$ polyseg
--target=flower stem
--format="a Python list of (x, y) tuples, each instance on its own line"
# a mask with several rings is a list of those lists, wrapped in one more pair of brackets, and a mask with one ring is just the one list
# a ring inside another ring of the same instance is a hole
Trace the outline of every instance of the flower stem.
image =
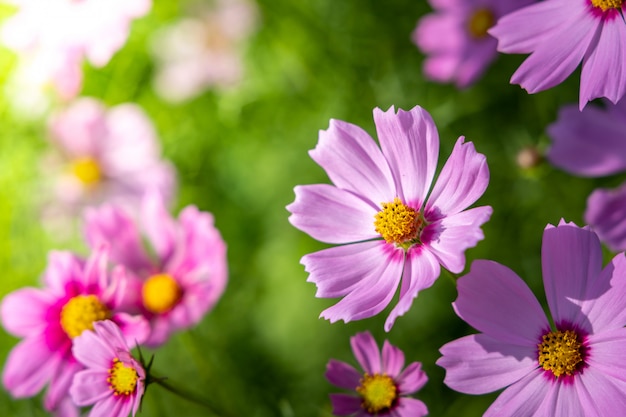
[(205, 399), (194, 394), (176, 387), (166, 381), (166, 378), (152, 378), (151, 382), (155, 383), (159, 385), (168, 391), (186, 400), (196, 404), (204, 407), (209, 410), (212, 415), (216, 417), (224, 416), (228, 417), (228, 415), (223, 414), (216, 411), (214, 406)]

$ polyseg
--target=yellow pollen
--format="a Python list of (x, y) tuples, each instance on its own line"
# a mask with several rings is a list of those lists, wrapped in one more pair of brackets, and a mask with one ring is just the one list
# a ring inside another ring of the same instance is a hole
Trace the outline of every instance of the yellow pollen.
[(602, 11), (606, 11), (610, 9), (621, 9), (624, 0), (591, 0), (592, 5), (595, 7), (602, 9)]
[(92, 158), (86, 157), (75, 160), (72, 164), (71, 169), (73, 174), (86, 186), (93, 186), (100, 182), (102, 176), (99, 164)]
[(117, 358), (115, 358), (111, 367), (108, 372), (110, 376), (106, 379), (110, 387), (114, 392), (114, 395), (129, 395), (135, 391), (138, 379), (139, 379), (137, 372), (134, 368), (126, 366)]
[(180, 300), (182, 296), (182, 290), (178, 283), (168, 274), (159, 274), (149, 277), (143, 285), (142, 290), (142, 298), (144, 307), (151, 312), (159, 314), (164, 313), (172, 309)]
[(488, 35), (487, 31), (493, 26), (495, 22), (495, 18), (492, 12), (488, 9), (483, 8), (475, 11), (470, 18), (468, 22), (468, 29), (470, 34), (475, 38), (482, 38)]
[(374, 223), (375, 231), (381, 235), (387, 243), (395, 243), (401, 245), (416, 239), (422, 222), (418, 211), (410, 207), (403, 204), (400, 199), (396, 197), (393, 202), (387, 203), (381, 203), (383, 209), (376, 214)]
[(360, 385), (355, 389), (362, 396), (362, 402), (361, 406), (369, 413), (378, 413), (384, 410), (389, 409), (397, 398), (397, 388), (394, 382), (389, 376), (378, 374), (370, 375), (366, 373), (360, 381)]
[(63, 307), (60, 316), (60, 323), (62, 328), (71, 339), (78, 336), (85, 330), (93, 330), (93, 323), (97, 321), (105, 320), (111, 317), (111, 314), (107, 307), (94, 295), (81, 295), (71, 298)]
[(565, 375), (571, 376), (575, 373), (583, 361), (582, 352), (582, 345), (576, 332), (569, 330), (564, 331), (556, 331), (548, 333), (543, 336), (543, 342), (538, 344), (539, 362), (543, 369), (551, 371), (556, 378)]

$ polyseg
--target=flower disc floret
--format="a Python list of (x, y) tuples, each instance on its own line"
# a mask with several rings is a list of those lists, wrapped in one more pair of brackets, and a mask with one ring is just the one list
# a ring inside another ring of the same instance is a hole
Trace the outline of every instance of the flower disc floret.
[(106, 379), (111, 389), (114, 393), (114, 395), (125, 395), (127, 396), (131, 394), (135, 391), (139, 377), (135, 369), (125, 365), (117, 358), (115, 358), (111, 367), (108, 372), (110, 376)]
[(394, 383), (393, 379), (386, 375), (377, 374), (371, 375), (366, 373), (360, 381), (360, 385), (355, 389), (363, 397), (362, 408), (371, 413), (378, 413), (391, 407), (398, 397), (396, 384)]
[(85, 157), (86, 158), (81, 158), (74, 161), (71, 166), (71, 170), (75, 177), (76, 177), (86, 186), (93, 186), (97, 184), (101, 181), (102, 177), (102, 173), (99, 165), (97, 161), (93, 158)]
[(382, 209), (375, 216), (374, 226), (376, 232), (380, 234), (388, 243), (394, 243), (401, 245), (408, 243), (412, 243), (418, 236), (421, 226), (423, 222), (418, 211), (402, 203), (402, 202), (397, 196), (393, 202), (385, 203), (381, 203)]
[(470, 17), (468, 23), (468, 30), (472, 37), (477, 38), (483, 38), (488, 35), (488, 31), (494, 24), (496, 20), (494, 15), (492, 11), (486, 8), (482, 8), (475, 11)]
[(595, 7), (602, 9), (602, 11), (606, 11), (610, 9), (621, 9), (623, 2), (623, 0), (591, 0), (592, 5)]
[(551, 371), (557, 378), (563, 375), (571, 376), (575, 374), (581, 367), (584, 363), (584, 358), (583, 345), (578, 334), (572, 330), (561, 331), (559, 330), (550, 332), (544, 335), (542, 343), (538, 344), (538, 359), (540, 364), (544, 370)]
[(173, 308), (180, 300), (182, 296), (182, 290), (177, 281), (168, 274), (157, 274), (148, 278), (143, 285), (142, 290), (142, 298), (144, 307), (151, 312), (158, 314), (167, 312)]
[(111, 311), (94, 295), (80, 295), (72, 298), (64, 305), (61, 311), (60, 320), (61, 327), (70, 338), (78, 336), (85, 330), (93, 330), (93, 322), (107, 319), (111, 317)]

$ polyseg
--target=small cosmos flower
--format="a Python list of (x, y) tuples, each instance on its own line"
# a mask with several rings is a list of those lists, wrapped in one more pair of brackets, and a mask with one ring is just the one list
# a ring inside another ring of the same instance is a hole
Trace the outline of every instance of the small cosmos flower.
[(579, 109), (583, 109), (588, 101), (601, 97), (605, 97), (615, 104), (626, 94), (626, 71), (623, 66), (626, 56), (626, 24), (624, 20), (624, 0), (545, 0), (513, 12), (499, 19), (496, 26), (490, 29), (488, 33), (498, 39), (498, 52), (530, 54), (513, 75), (510, 82), (520, 85), (531, 94), (551, 88), (561, 83), (582, 63), (579, 102)]
[(2, 376), (4, 387), (16, 398), (33, 397), (47, 385), (48, 387), (44, 400), (46, 411), (72, 410), (69, 389), (73, 376), (84, 367), (71, 354), (72, 340), (87, 330), (93, 329), (94, 322), (109, 319), (119, 325), (129, 345), (143, 342), (148, 335), (149, 325), (143, 317), (127, 315), (123, 301), (126, 288), (127, 278), (122, 268), (116, 268), (110, 274), (107, 268), (107, 248), (101, 247), (95, 251), (86, 262), (68, 252), (52, 252), (43, 279), (45, 285), (44, 289), (26, 288), (17, 290), (5, 296), (0, 307), (2, 323), (8, 332), (23, 339), (11, 351), (6, 361)]
[(407, 417), (420, 417), (428, 414), (426, 405), (421, 401), (407, 396), (420, 390), (427, 383), (427, 375), (422, 371), (420, 362), (413, 362), (404, 369), (405, 357), (401, 350), (385, 341), (382, 350), (382, 357), (375, 340), (369, 332), (358, 334), (351, 338), (352, 351), (365, 373), (361, 374), (349, 364), (331, 359), (327, 365), (326, 378), (334, 385), (347, 390), (356, 391), (357, 395), (341, 394), (330, 394), (334, 414), (340, 416), (354, 415), (359, 417), (374, 416)]
[[(144, 344), (153, 347), (163, 344), (174, 331), (188, 328), (198, 323), (217, 302), (224, 291), (228, 279), (226, 252), (226, 246), (218, 230), (214, 227), (212, 215), (189, 206), (182, 210), (177, 221), (168, 213), (162, 199), (158, 193), (147, 193), (142, 202), (140, 216), (137, 220), (122, 208), (114, 205), (105, 205), (87, 210), (85, 214), (85, 235), (92, 248), (104, 243), (111, 245), (111, 259), (116, 263), (124, 266), (135, 278), (127, 300), (139, 312), (147, 318), (151, 326), (151, 334)], [(144, 241), (150, 244), (149, 250), (143, 246)]]
[(130, 414), (135, 417), (145, 390), (146, 372), (141, 363), (134, 359), (118, 326), (110, 320), (94, 322), (93, 331), (86, 331), (74, 339), (72, 351), (75, 358), (86, 368), (75, 375), (70, 390), (70, 395), (74, 403), (80, 407), (93, 405), (88, 417), (126, 417)]
[(470, 272), (458, 280), (458, 298), (452, 305), (459, 316), (482, 333), (466, 336), (445, 345), (440, 349), (442, 356), (436, 363), (446, 369), (445, 384), (458, 391), (469, 394), (483, 394), (504, 389), (483, 416), (489, 417), (516, 416), (550, 416), (554, 417), (613, 416), (626, 415), (626, 368), (622, 359), (626, 353), (626, 258), (623, 252), (614, 257), (606, 267), (602, 268), (602, 250), (597, 236), (589, 229), (561, 221), (557, 227), (548, 225), (544, 231), (542, 249), (543, 282), (552, 319), (548, 319), (539, 302), (524, 282), (508, 268), (493, 261), (478, 260), (473, 263)]
[(308, 280), (317, 284), (317, 297), (345, 297), (320, 314), (332, 322), (358, 320), (376, 315), (387, 306), (400, 285), (400, 298), (385, 322), (385, 330), (390, 331), (396, 318), (407, 311), (420, 290), (430, 287), (440, 275), (440, 264), (455, 274), (461, 272), (465, 265), (465, 250), (476, 245), (483, 237), (480, 226), (489, 219), (492, 209), (488, 205), (465, 210), (483, 194), (490, 179), (485, 156), (476, 152), (473, 144), (460, 137), (431, 191), (439, 151), (439, 140), (436, 126), (428, 113), (418, 106), (409, 111), (390, 109), (386, 112), (374, 109), (374, 119), (381, 147), (360, 127), (341, 121), (331, 119), (329, 129), (320, 132), (318, 146), (309, 154), (327, 173), (334, 185), (319, 184), (294, 187), (296, 199), (286, 208), (292, 213), (289, 220), (294, 226), (321, 241), (341, 245), (303, 256), (301, 261), (310, 275)]

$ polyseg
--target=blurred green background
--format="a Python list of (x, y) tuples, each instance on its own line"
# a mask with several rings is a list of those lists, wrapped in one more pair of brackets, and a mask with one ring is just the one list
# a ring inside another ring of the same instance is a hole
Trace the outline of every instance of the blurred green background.
[[(578, 73), (553, 90), (531, 96), (508, 82), (522, 56), (501, 56), (476, 85), (464, 91), (426, 81), (420, 72), (424, 57), (409, 40), (417, 20), (430, 10), (425, 3), (406, 0), (259, 0), (260, 26), (245, 45), (245, 78), (237, 88), (221, 92), (212, 91), (178, 106), (159, 100), (150, 84), (155, 68), (147, 46), (155, 30), (180, 18), (186, 3), (156, 0), (151, 14), (135, 22), (128, 43), (104, 69), (86, 67), (83, 95), (97, 97), (109, 105), (136, 101), (150, 115), (159, 133), (165, 157), (175, 163), (180, 184), (174, 212), (191, 203), (215, 215), (216, 223), (228, 245), (230, 279), (226, 292), (214, 310), (195, 329), (177, 335), (155, 353), (155, 372), (169, 377), (171, 383), (211, 399), (233, 416), (260, 417), (319, 417), (332, 415), (328, 393), (341, 391), (327, 383), (323, 373), (330, 357), (357, 365), (349, 347), (349, 338), (358, 331), (370, 330), (381, 346), (385, 338), (405, 351), (407, 362), (421, 361), (430, 381), (417, 396), (426, 403), (432, 416), (480, 416), (498, 394), (477, 397), (456, 393), (443, 386), (444, 371), (434, 364), (444, 343), (474, 331), (454, 315), (450, 303), (457, 297), (453, 280), (444, 272), (433, 287), (419, 294), (408, 314), (398, 319), (390, 334), (382, 330), (389, 308), (375, 318), (344, 324), (317, 319), (321, 311), (339, 300), (314, 298), (315, 290), (299, 262), (301, 255), (326, 247), (289, 225), (285, 206), (294, 200), (294, 185), (329, 182), (325, 174), (306, 154), (316, 145), (318, 130), (327, 128), (330, 118), (350, 121), (375, 135), (372, 108), (411, 108), (418, 104), (432, 113), (441, 137), (440, 167), (448, 156), (457, 137), (463, 135), (487, 156), (492, 181), (478, 205), (492, 205), (495, 213), (483, 228), (486, 239), (467, 252), (467, 269), (472, 259), (489, 258), (509, 266), (529, 283), (542, 302), (540, 247), (543, 227), (562, 218), (581, 224), (586, 198), (596, 185), (615, 185), (616, 179), (598, 180), (576, 179), (545, 164), (524, 170), (515, 162), (519, 151), (530, 146), (543, 151), (549, 143), (544, 131), (561, 105), (578, 102)], [(2, 296), (22, 286), (37, 286), (50, 249), (71, 249), (87, 256), (78, 221), (66, 239), (45, 230), (39, 220), (38, 193), (42, 186), (41, 158), (48, 148), (45, 117), (28, 117), (14, 111), (7, 93), (0, 100), (0, 263)], [(144, 401), (142, 416), (206, 416), (206, 410), (169, 394), (157, 386), (150, 386)], [(43, 416), (41, 398), (13, 400), (4, 390), (0, 394), (0, 416)], [(5, 48), (0, 50), (0, 84), (6, 85), (18, 59)], [(0, 356), (3, 360), (18, 340), (1, 330)], [(6, 5), (1, 9), (3, 19), (13, 12)]]

